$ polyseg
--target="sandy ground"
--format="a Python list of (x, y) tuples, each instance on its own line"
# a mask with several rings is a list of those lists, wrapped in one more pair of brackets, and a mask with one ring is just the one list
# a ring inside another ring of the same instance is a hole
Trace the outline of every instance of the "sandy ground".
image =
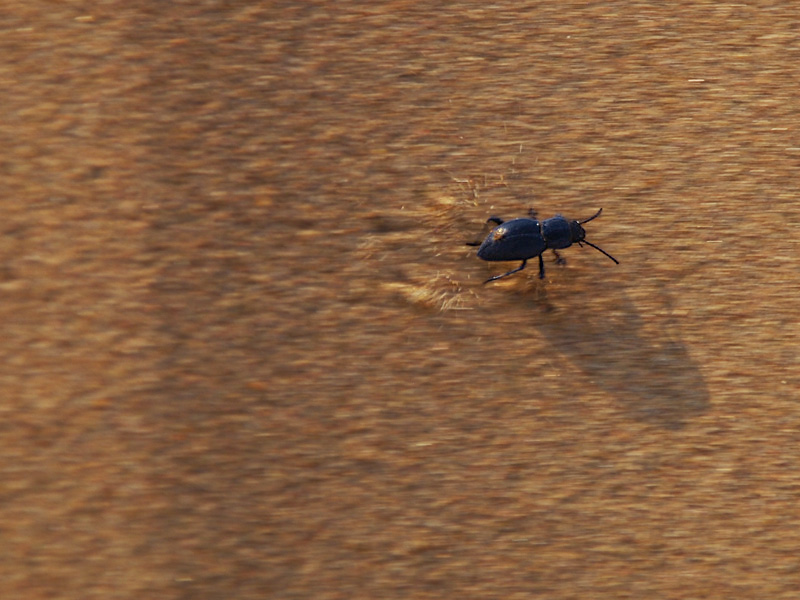
[[(740, 3), (628, 1), (284, 2), (33, 2), (4, 2), (0, 40), (2, 309), (0, 459), (0, 594), (4, 598), (405, 599), (796, 598), (800, 587), (800, 354), (798, 350), (800, 173), (800, 11), (788, 0)], [(485, 236), (488, 215), (523, 216), (529, 207), (582, 219), (603, 208), (587, 237), (620, 259), (619, 267), (590, 248), (567, 248), (563, 268), (547, 257), (547, 279), (539, 282), (535, 267), (486, 287), (481, 281), (517, 265), (483, 263), (464, 242)]]

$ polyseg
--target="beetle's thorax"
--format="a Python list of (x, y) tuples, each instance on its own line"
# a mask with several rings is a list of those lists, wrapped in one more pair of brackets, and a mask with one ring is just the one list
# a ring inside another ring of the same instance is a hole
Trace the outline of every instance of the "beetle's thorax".
[(545, 220), (541, 224), (542, 235), (546, 241), (548, 248), (555, 249), (561, 249), (569, 247), (574, 242), (574, 236), (572, 222), (559, 214), (551, 218)]

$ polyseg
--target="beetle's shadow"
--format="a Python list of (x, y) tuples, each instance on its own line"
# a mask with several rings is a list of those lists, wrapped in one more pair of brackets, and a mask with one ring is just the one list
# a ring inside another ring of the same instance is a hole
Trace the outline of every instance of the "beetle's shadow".
[[(680, 429), (690, 419), (707, 411), (710, 405), (708, 388), (697, 364), (690, 356), (684, 344), (674, 335), (678, 328), (674, 317), (648, 316), (646, 321), (641, 317), (634, 304), (621, 288), (617, 288), (612, 298), (598, 300), (596, 294), (588, 303), (576, 302), (567, 310), (555, 306), (548, 300), (546, 291), (539, 294), (536, 302), (545, 312), (539, 314), (536, 324), (553, 349), (563, 354), (596, 385), (612, 394), (633, 418), (671, 429)], [(657, 313), (670, 315), (669, 295), (664, 291), (657, 300), (664, 304)]]

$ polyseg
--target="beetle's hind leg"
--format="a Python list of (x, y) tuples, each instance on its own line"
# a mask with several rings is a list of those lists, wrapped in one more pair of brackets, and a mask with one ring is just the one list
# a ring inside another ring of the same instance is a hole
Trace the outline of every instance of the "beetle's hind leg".
[(542, 254), (539, 254), (538, 259), (539, 257), (539, 278), (543, 280), (545, 277), (545, 269)]
[[(496, 216), (491, 216), (487, 219), (486, 223), (494, 223), (498, 226), (505, 222), (504, 220)], [(479, 246), (483, 243), (480, 241), (475, 242), (465, 242), (465, 245), (470, 246)]]
[(484, 284), (506, 277), (512, 274), (520, 271), (524, 269), (528, 260), (526, 258), (519, 267), (503, 274), (492, 277), (486, 280)]
[(561, 265), (565, 265), (567, 264), (567, 260), (559, 255), (559, 253), (554, 249), (552, 249), (552, 251), (555, 256), (555, 260), (556, 264)]

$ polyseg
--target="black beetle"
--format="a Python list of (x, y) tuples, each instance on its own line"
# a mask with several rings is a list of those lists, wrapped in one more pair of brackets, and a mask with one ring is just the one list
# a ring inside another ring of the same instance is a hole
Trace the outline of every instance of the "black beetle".
[(539, 276), (542, 280), (545, 276), (544, 262), (541, 254), (548, 248), (553, 250), (558, 264), (567, 262), (560, 257), (556, 250), (566, 248), (575, 243), (581, 246), (585, 243), (601, 252), (617, 264), (620, 262), (605, 251), (585, 239), (586, 232), (581, 225), (598, 217), (602, 212), (602, 207), (595, 215), (582, 221), (568, 220), (560, 214), (540, 222), (532, 208), (529, 212), (531, 218), (519, 218), (508, 221), (493, 216), (486, 221), (497, 224), (483, 242), (466, 242), (471, 246), (480, 246), (477, 254), (479, 258), (488, 261), (505, 261), (522, 260), (522, 265), (506, 273), (489, 278), (484, 283), (500, 279), (524, 269), (528, 260), (538, 256), (539, 260)]

